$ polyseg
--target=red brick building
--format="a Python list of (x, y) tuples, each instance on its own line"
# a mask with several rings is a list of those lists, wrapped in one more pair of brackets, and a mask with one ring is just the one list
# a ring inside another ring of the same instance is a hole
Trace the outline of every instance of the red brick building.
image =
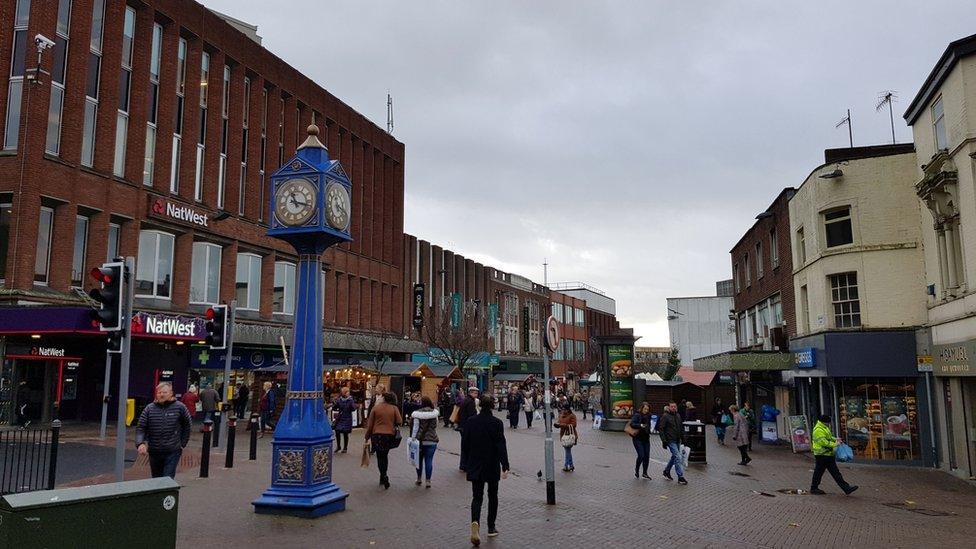
[[(271, 353), (281, 336), (288, 342), (295, 297), (295, 254), (286, 244), (266, 236), (268, 216), (267, 177), (295, 152), (314, 117), (332, 157), (340, 159), (353, 184), (352, 242), (332, 249), (324, 257), (331, 268), (325, 275), (326, 344), (344, 361), (358, 348), (349, 332), (407, 334), (407, 325), (398, 305), (402, 302), (404, 145), (222, 18), (194, 1), (150, 0), (130, 3), (101, 0), (46, 1), (17, 0), (0, 5), (0, 120), (4, 127), (0, 167), (0, 272), (5, 315), (19, 315), (18, 331), (7, 329), (8, 343), (49, 344), (81, 359), (72, 393), (96, 394), (104, 358), (98, 334), (77, 326), (69, 311), (51, 325), (32, 325), (28, 305), (61, 305), (84, 316), (87, 307), (73, 288), (92, 289), (87, 271), (116, 255), (137, 257), (135, 309), (141, 313), (187, 319), (199, 317), (209, 304), (238, 299), (237, 343)], [(134, 347), (133, 391), (147, 397), (159, 376), (175, 376), (177, 392), (184, 390), (180, 375), (190, 364), (213, 362), (213, 356), (196, 359), (198, 333), (183, 331), (181, 335), (161, 334)], [(47, 394), (65, 381), (64, 364), (37, 364), (29, 368), (25, 364), (3, 374), (38, 384), (38, 406), (44, 414), (62, 397)], [(50, 37), (56, 44), (38, 55), (33, 36)]]
[(561, 340), (559, 349), (553, 357), (552, 366), (552, 376), (561, 377), (588, 375), (591, 370), (588, 360), (588, 352), (589, 340), (586, 321), (586, 301), (557, 291), (550, 291), (550, 298), (552, 303), (551, 314), (559, 324)]

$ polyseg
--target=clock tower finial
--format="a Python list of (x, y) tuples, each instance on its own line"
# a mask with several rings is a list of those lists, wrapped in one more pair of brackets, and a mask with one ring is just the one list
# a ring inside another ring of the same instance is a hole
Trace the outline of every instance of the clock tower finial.
[(308, 137), (306, 139), (298, 148), (298, 150), (309, 148), (319, 148), (327, 150), (327, 147), (318, 139), (319, 129), (315, 122), (315, 116), (313, 112), (311, 124), (307, 128), (307, 133)]

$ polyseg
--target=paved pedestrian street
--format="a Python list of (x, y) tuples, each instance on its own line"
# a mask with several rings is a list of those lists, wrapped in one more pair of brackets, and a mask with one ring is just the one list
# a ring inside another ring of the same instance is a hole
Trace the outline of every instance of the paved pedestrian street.
[[(536, 477), (543, 465), (543, 430), (537, 421), (533, 429), (505, 430), (513, 473), (501, 483), (497, 538), (483, 539), (482, 547), (547, 547), (608, 544), (639, 547), (969, 547), (976, 531), (976, 487), (943, 473), (915, 468), (841, 465), (845, 478), (861, 487), (852, 497), (844, 497), (828, 475), (822, 485), (828, 496), (783, 493), (809, 487), (812, 459), (792, 454), (788, 447), (755, 446), (754, 461), (747, 467), (737, 466), (738, 450), (717, 445), (713, 435), (708, 442), (708, 465), (693, 465), (687, 475), (690, 485), (680, 486), (661, 477), (666, 455), (652, 437), (651, 481), (633, 478), (634, 450), (626, 434), (593, 431), (581, 419), (581, 443), (574, 449), (575, 473), (562, 473), (562, 449), (556, 444), (557, 505), (545, 505), (545, 484)], [(417, 486), (403, 446), (391, 453), (391, 489), (379, 487), (375, 459), (368, 470), (360, 468), (361, 431), (354, 432), (351, 453), (335, 455), (334, 479), (349, 495), (346, 511), (314, 520), (256, 515), (250, 505), (269, 483), (270, 436), (260, 439), (258, 461), (247, 462), (247, 432), (240, 431), (234, 469), (223, 469), (224, 456), (219, 450), (212, 453), (210, 478), (198, 479), (199, 432), (195, 434), (177, 477), (182, 484), (179, 512), (178, 547), (201, 548), (220, 542), (242, 547), (468, 547), (470, 486), (457, 470), (459, 438), (455, 431), (438, 429), (441, 440), (436, 456), (432, 489)], [(139, 460), (127, 472), (127, 478), (148, 477), (148, 465)]]

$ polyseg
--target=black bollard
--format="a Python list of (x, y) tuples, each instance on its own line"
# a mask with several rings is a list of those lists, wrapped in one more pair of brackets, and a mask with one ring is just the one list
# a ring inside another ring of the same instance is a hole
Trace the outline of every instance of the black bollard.
[(213, 430), (212, 447), (215, 448), (219, 447), (220, 434), (221, 426), (221, 406), (218, 402), (218, 408), (214, 411)]
[(258, 427), (258, 420), (259, 414), (255, 413), (252, 413), (249, 421), (250, 431), (250, 437), (249, 460), (256, 460)]
[(203, 422), (203, 443), (200, 461), (200, 478), (207, 478), (209, 475), (209, 466), (211, 442), (214, 421), (208, 419)]
[(225, 464), (225, 468), (233, 468), (233, 462), (236, 433), (236, 418), (232, 413), (228, 418), (228, 423), (227, 442), (225, 450), (226, 451)]

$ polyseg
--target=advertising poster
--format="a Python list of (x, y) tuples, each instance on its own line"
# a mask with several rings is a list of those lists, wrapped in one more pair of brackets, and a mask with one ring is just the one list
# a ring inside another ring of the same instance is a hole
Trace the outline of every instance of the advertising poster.
[(610, 345), (608, 349), (610, 408), (613, 418), (628, 419), (632, 416), (634, 411), (633, 392), (633, 348), (625, 345)]
[(846, 422), (845, 426), (847, 439), (854, 441), (867, 441), (869, 438), (869, 429), (870, 421), (867, 413), (866, 400), (862, 397), (845, 397), (843, 400), (844, 409), (846, 416)]
[(909, 419), (907, 413), (907, 405), (905, 399), (900, 397), (883, 397), (881, 400), (882, 420), (884, 423), (884, 440), (899, 440), (910, 439), (911, 433)]
[(811, 435), (805, 414), (797, 416), (789, 416), (788, 420), (790, 428), (790, 438), (794, 454), (795, 453), (810, 451), (811, 447)]

